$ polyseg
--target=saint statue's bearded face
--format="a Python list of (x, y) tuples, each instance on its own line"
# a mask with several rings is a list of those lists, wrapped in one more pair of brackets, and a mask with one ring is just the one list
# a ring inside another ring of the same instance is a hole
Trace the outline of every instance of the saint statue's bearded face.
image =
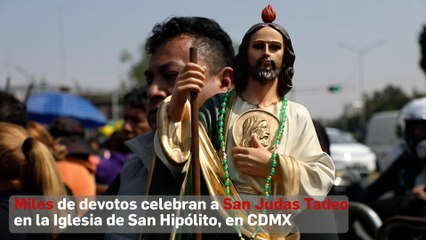
[(267, 26), (260, 29), (251, 36), (249, 43), (247, 52), (249, 67), (249, 75), (258, 81), (263, 84), (265, 84), (276, 79), (281, 71), (282, 63), (284, 55), (284, 40), (282, 34), (278, 31), (273, 28)]

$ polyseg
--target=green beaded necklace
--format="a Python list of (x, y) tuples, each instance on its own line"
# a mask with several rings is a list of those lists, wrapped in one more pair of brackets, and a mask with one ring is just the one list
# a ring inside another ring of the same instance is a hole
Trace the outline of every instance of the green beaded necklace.
[[(218, 120), (218, 130), (220, 151), (222, 158), (222, 166), (224, 171), (225, 181), (225, 194), (229, 197), (231, 193), (230, 189), (231, 181), (230, 176), (227, 156), (226, 152), (225, 135), (225, 128), (226, 130), (225, 121), (226, 110), (229, 104), (229, 100), (233, 92), (233, 88), (226, 93), (220, 109)], [(286, 111), (288, 101), (286, 97), (282, 97), (282, 105), (280, 111), (280, 115), (279, 126), (275, 134), (273, 142), (272, 151), (273, 152), (270, 159), (271, 163), (271, 168), (268, 176), (265, 183), (264, 188), (264, 194), (267, 201), (271, 193), (270, 189), (272, 178), (276, 171), (277, 162), (278, 156), (278, 147), (280, 144), (285, 126), (286, 118), (287, 120)], [(240, 238), (243, 239), (239, 226), (236, 226), (236, 229)], [(255, 232), (253, 233), (252, 238), (253, 240), (261, 228), (257, 227)], [(264, 208), (263, 212), (267, 211)]]

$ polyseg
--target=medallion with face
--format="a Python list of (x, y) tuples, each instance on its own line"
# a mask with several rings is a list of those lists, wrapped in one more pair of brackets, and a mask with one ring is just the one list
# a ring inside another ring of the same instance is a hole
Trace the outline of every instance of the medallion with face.
[(275, 116), (268, 112), (261, 110), (257, 109), (253, 109), (246, 112), (239, 116), (235, 122), (233, 129), (233, 136), (235, 145), (239, 146), (248, 147), (253, 147), (252, 142), (252, 136), (256, 137), (264, 147), (269, 149), (273, 140), (275, 132), (278, 129), (279, 121)]

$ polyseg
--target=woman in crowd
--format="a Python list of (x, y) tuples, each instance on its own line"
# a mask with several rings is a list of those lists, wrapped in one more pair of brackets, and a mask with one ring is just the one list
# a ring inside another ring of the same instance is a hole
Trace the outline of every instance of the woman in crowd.
[(51, 196), (66, 195), (66, 190), (59, 176), (56, 166), (54, 158), (46, 146), (41, 142), (30, 137), (26, 130), (22, 127), (14, 124), (4, 122), (0, 122), (0, 233), (3, 239), (23, 239), (30, 238), (29, 236), (12, 234), (9, 231), (8, 223), (9, 207), (9, 197), (13, 195), (40, 195)]
[(49, 149), (56, 161), (64, 159), (66, 155), (67, 151), (65, 146), (60, 144), (56, 141), (55, 140), (49, 132), (48, 129), (41, 124), (33, 121), (29, 121), (27, 124), (27, 130), (29, 134), (31, 137), (40, 141)]
[[(66, 146), (63, 145), (58, 142), (60, 141), (55, 140), (49, 132), (47, 128), (41, 124), (37, 122), (33, 121), (28, 121), (27, 126), (27, 130), (29, 134), (32, 138), (37, 140), (43, 143), (49, 150), (53, 156), (56, 162), (56, 163), (61, 160), (65, 160), (67, 152)], [(65, 186), (66, 190), (69, 195), (72, 195), (72, 192), (70, 188), (65, 184)]]

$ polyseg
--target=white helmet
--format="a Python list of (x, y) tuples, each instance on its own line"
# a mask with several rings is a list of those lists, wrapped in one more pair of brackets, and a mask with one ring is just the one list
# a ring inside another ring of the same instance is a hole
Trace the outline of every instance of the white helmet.
[(402, 108), (401, 113), (401, 120), (406, 121), (418, 121), (425, 120), (426, 122), (426, 97), (421, 98), (415, 99), (409, 102)]
[(412, 126), (417, 123), (422, 122), (426, 123), (426, 97), (415, 99), (409, 102), (401, 109), (400, 122), (400, 132), (402, 133), (407, 144), (410, 146), (417, 144), (420, 139), (416, 139), (413, 135), (413, 130)]

